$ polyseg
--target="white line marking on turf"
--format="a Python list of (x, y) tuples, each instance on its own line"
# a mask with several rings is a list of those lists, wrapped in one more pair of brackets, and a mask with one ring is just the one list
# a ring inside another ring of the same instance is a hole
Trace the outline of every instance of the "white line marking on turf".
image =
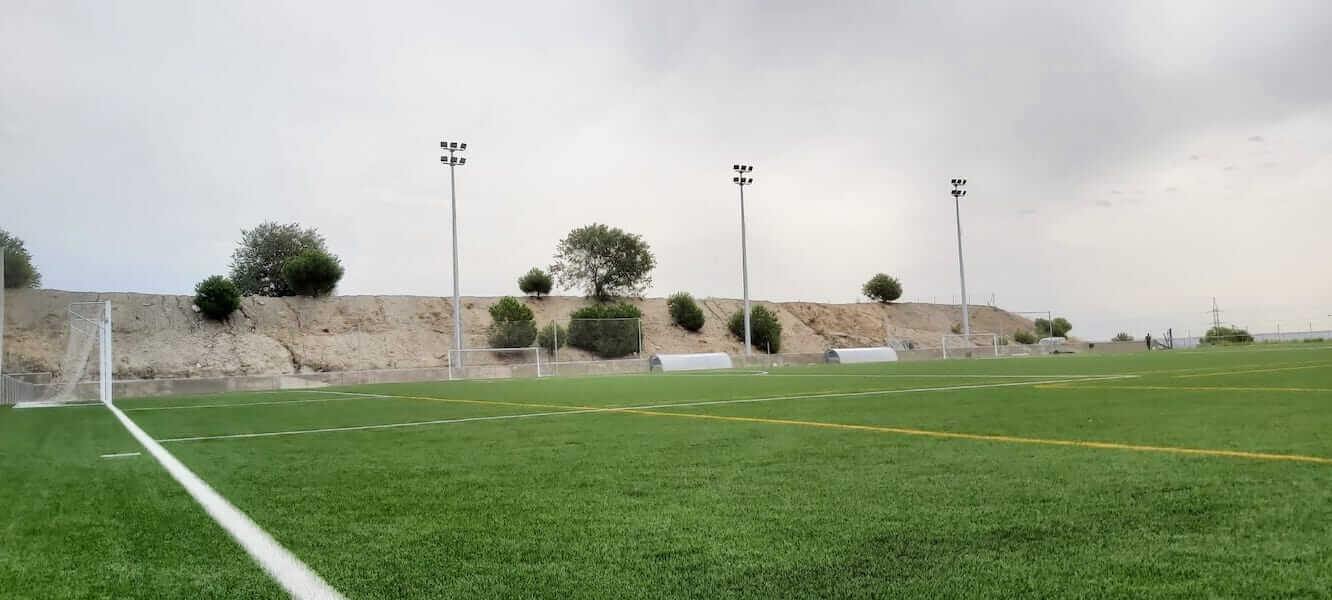
[[(169, 438), (156, 440), (163, 443), (228, 439), (258, 438), (336, 432), (374, 430), (456, 423), (518, 419), (550, 416), (688, 407), (776, 401), (901, 394), (906, 393), (969, 390), (1044, 384), (1123, 379), (1138, 377), (1134, 375), (1110, 375), (1100, 377), (1071, 379), (1050, 381), (1046, 380), (922, 388), (783, 396), (631, 406), (563, 410), (505, 415), (474, 417), (368, 425), (299, 430)], [(411, 398), (406, 396), (347, 392), (326, 391), (321, 393), (388, 398)]]
[(148, 435), (122, 411), (113, 405), (106, 406), (130, 433), (204, 509), (207, 513), (235, 539), (246, 551), (288, 594), (297, 599), (342, 600), (343, 596), (300, 560), (282, 546), (252, 520), (228, 501)]
[(131, 457), (138, 456), (142, 453), (138, 452), (126, 452), (122, 453), (104, 454), (99, 457), (101, 458), (114, 458)]

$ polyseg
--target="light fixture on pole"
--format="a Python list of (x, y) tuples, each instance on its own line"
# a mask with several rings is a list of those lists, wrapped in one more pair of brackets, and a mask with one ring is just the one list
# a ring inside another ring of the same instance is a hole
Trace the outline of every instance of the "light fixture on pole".
[[(467, 158), (455, 155), (467, 149), (467, 143), (440, 141), (441, 150), (448, 152), (448, 156), (441, 156), (441, 162), (449, 167), (450, 177), (452, 228), (453, 289), (453, 304), (454, 346), (455, 350), (462, 351), (462, 328), (460, 307), (459, 278), (458, 233), (456, 203), (455, 168), (465, 165)], [(461, 351), (456, 354), (461, 359)], [(454, 362), (451, 357), (450, 363)]]
[(748, 285), (746, 227), (745, 222), (744, 187), (753, 184), (753, 178), (746, 176), (753, 171), (753, 165), (745, 165), (735, 164), (732, 169), (738, 174), (732, 178), (732, 182), (738, 186), (740, 199), (742, 258), (742, 266), (744, 309), (744, 346), (745, 356), (751, 356), (751, 328), (750, 305)]
[(956, 178), (951, 180), (952, 189), (951, 194), (955, 201), (955, 213), (957, 232), (959, 269), (961, 288), (961, 299), (963, 335), (969, 338), (970, 332), (968, 308), (965, 281), (965, 273), (963, 263), (962, 234), (960, 224), (960, 198), (965, 196), (968, 192), (964, 189), (967, 179)]

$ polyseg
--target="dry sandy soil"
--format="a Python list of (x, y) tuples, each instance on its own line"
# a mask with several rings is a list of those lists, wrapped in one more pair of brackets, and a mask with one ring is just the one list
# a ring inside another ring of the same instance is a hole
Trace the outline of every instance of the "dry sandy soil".
[[(142, 378), (207, 376), (439, 366), (446, 364), (452, 337), (451, 298), (412, 296), (337, 296), (323, 299), (249, 297), (227, 323), (212, 322), (195, 313), (190, 296), (70, 292), (51, 290), (7, 290), (4, 360), (5, 372), (59, 370), (66, 343), (65, 305), (77, 301), (108, 300), (112, 301), (116, 377)], [(960, 306), (911, 303), (886, 305), (755, 302), (775, 311), (783, 327), (783, 353), (821, 352), (827, 348), (881, 345), (886, 337), (934, 347), (960, 318)], [(643, 311), (645, 353), (718, 351), (739, 354), (743, 347), (726, 331), (726, 319), (743, 305), (739, 299), (699, 299), (707, 320), (702, 332), (692, 333), (671, 325), (664, 298), (630, 300)], [(484, 347), (489, 316), (486, 310), (496, 297), (463, 297), (464, 336), (467, 347)], [(1031, 328), (1031, 321), (993, 307), (971, 307), (972, 330), (1005, 333)], [(589, 303), (584, 297), (525, 298), (542, 326), (553, 319), (565, 323), (570, 312)], [(592, 358), (578, 350), (561, 350), (561, 361)]]

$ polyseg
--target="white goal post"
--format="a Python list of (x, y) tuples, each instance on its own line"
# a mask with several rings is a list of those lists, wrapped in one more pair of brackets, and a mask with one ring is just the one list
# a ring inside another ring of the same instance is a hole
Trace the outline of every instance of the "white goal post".
[(511, 348), (482, 348), (450, 349), (448, 355), (449, 379), (478, 379), (532, 376), (544, 377), (540, 346)]
[(943, 335), (941, 341), (941, 348), (942, 358), (948, 359), (951, 350), (954, 357), (969, 357), (989, 355), (995, 357), (1000, 357), (998, 335), (991, 333), (973, 333), (969, 335), (963, 334)]
[[(73, 402), (93, 400), (108, 405), (113, 404), (111, 303), (108, 301), (70, 303), (67, 307), (68, 330), (66, 348), (58, 373), (48, 384), (31, 386), (32, 393), (40, 390), (40, 398), (32, 398), (38, 394), (28, 393), (29, 398), (15, 403), (16, 408), (56, 406)], [(7, 382), (14, 385), (5, 386), (11, 392), (25, 389), (12, 382)]]

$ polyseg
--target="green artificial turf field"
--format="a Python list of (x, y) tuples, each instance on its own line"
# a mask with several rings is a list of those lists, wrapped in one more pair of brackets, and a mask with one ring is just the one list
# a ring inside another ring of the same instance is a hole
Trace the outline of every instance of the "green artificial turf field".
[[(773, 368), (765, 374), (750, 371), (378, 385), (298, 391), (118, 400), (117, 404), (150, 435), (348, 598), (1179, 597), (1328, 597), (1332, 586), (1332, 346), (1306, 344), (1190, 352)], [(104, 407), (0, 410), (0, 595), (7, 598), (122, 597), (183, 598), (280, 597), (284, 594), (149, 455), (102, 459), (102, 455), (143, 451)]]

